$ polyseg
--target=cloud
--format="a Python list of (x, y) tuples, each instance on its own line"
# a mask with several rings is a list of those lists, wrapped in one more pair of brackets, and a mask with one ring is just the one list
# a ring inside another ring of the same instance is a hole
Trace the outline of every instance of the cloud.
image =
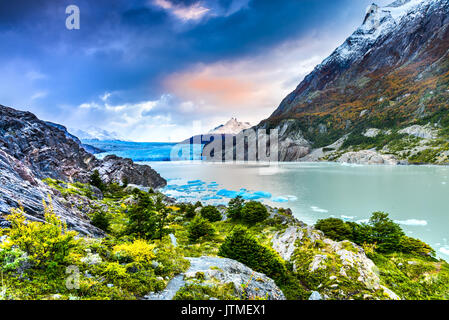
[(197, 134), (202, 133), (201, 129), (193, 130), (193, 121), (198, 120), (197, 107), (192, 101), (183, 101), (174, 96), (169, 94), (165, 94), (154, 100), (150, 100), (133, 103), (113, 104), (107, 101), (118, 93), (106, 93), (94, 101), (86, 102), (74, 107), (66, 106), (66, 109), (72, 109), (71, 116), (64, 119), (64, 123), (69, 127), (88, 131), (90, 128), (95, 127), (110, 131), (115, 131), (130, 140), (143, 142), (148, 141), (180, 141), (189, 137), (192, 133)]
[(184, 21), (195, 20), (199, 20), (210, 11), (210, 8), (203, 7), (199, 2), (194, 3), (190, 5), (178, 4), (173, 3), (169, 0), (153, 0), (155, 5), (166, 10), (174, 15), (178, 18)]
[(32, 81), (37, 80), (45, 79), (46, 77), (46, 75), (40, 72), (36, 71), (33, 70), (26, 73), (25, 77), (30, 80)]
[[(183, 71), (170, 74), (164, 79), (165, 91), (170, 92), (182, 99), (192, 101), (201, 108), (200, 112), (204, 115), (212, 115), (219, 116), (222, 122), (233, 116), (237, 116), (242, 120), (257, 123), (271, 114), (286, 95), (293, 90), (306, 75), (328, 54), (333, 50), (333, 42), (325, 41), (325, 36), (318, 41), (312, 36), (299, 40), (286, 42), (277, 47), (252, 57), (245, 57), (241, 59), (225, 60), (208, 64), (198, 64)], [(310, 52), (318, 52), (312, 56)]]
[(44, 98), (48, 95), (48, 92), (46, 91), (39, 91), (35, 93), (31, 96), (31, 98), (29, 99), (34, 100)]

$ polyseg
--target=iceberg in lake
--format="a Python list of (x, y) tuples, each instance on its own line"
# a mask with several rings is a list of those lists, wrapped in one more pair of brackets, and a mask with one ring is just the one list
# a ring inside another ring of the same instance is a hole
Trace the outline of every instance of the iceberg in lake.
[(266, 192), (262, 191), (256, 191), (258, 192), (254, 192), (254, 195), (260, 196), (260, 198), (264, 198), (268, 199), (272, 197), (271, 193)]
[(218, 196), (221, 196), (229, 198), (237, 198), (235, 197), (240, 196), (245, 200), (258, 200), (264, 198), (271, 198), (271, 194), (267, 192), (260, 191), (252, 193), (250, 192), (246, 189), (243, 188), (239, 190), (241, 191), (235, 191), (224, 189), (219, 190), (217, 193)]
[(239, 194), (239, 192), (229, 190), (225, 189), (222, 189), (217, 192), (217, 195), (229, 198), (234, 198), (238, 196)]
[(288, 198), (280, 196), (281, 197), (276, 197), (272, 199), (273, 202), (284, 203), (289, 201)]
[(213, 200), (220, 200), (224, 198), (221, 197), (216, 195), (214, 196), (210, 195), (212, 196), (205, 196), (200, 199), (204, 201)]
[(320, 213), (328, 213), (328, 210), (320, 208), (316, 206), (311, 206), (310, 209), (311, 207), (312, 211)]

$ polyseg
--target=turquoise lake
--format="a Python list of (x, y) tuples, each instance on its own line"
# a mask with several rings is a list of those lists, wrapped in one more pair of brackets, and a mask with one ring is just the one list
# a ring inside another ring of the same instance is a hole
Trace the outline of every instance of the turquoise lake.
[(441, 258), (449, 259), (449, 167), (437, 166), (365, 166), (330, 163), (281, 163), (276, 165), (258, 164), (215, 164), (196, 161), (184, 161), (180, 162), (146, 162), (168, 180), (168, 187), (163, 190), (165, 194), (173, 196), (180, 200), (193, 202), (200, 200), (204, 203), (216, 204), (225, 203), (236, 194), (242, 194), (248, 199), (254, 199), (273, 206), (291, 208), (297, 218), (309, 224), (326, 217), (337, 217), (349, 221), (366, 221), (374, 211), (388, 212), (391, 218), (400, 224), (408, 235), (422, 240), (430, 244), (438, 253)]

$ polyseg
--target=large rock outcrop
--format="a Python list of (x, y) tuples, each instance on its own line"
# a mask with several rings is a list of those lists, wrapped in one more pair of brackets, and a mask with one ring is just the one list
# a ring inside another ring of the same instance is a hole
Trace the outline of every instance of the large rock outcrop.
[(48, 194), (53, 195), (53, 206), (56, 213), (63, 217), (70, 227), (85, 234), (96, 235), (102, 233), (90, 225), (88, 217), (62, 204), (58, 199), (58, 195), (53, 193), (42, 181), (42, 179), (51, 178), (68, 182), (77, 181), (87, 183), (93, 171), (98, 169), (104, 181), (121, 183), (126, 179), (128, 183), (154, 188), (165, 186), (166, 182), (160, 175), (148, 166), (134, 164), (131, 160), (110, 156), (103, 160), (99, 160), (89, 153), (73, 138), (57, 125), (39, 120), (34, 114), (17, 110), (0, 105), (0, 214), (8, 214), (11, 208), (22, 206), (30, 218), (34, 218), (39, 220), (43, 218), (43, 207), (42, 200), (47, 198)]
[(305, 227), (290, 225), (286, 230), (276, 233), (271, 241), (272, 246), (284, 260), (292, 263), (293, 269), (300, 276), (304, 276), (309, 281), (309, 285), (324, 298), (335, 299), (349, 299), (353, 298), (374, 299), (378, 298), (385, 299), (401, 299), (394, 292), (383, 286), (379, 277), (377, 268), (371, 259), (366, 256), (364, 249), (349, 241), (336, 242), (325, 237), (322, 232), (309, 226)]
[(267, 300), (285, 300), (284, 294), (277, 286), (274, 281), (263, 274), (256, 272), (239, 262), (231, 259), (214, 257), (203, 256), (198, 258), (187, 258), (190, 262), (190, 268), (184, 273), (177, 276), (167, 285), (166, 289), (161, 292), (151, 293), (145, 298), (151, 300), (171, 300), (179, 289), (190, 283), (199, 283), (204, 286), (217, 286), (229, 284), (233, 285), (235, 291), (233, 294), (239, 297), (248, 299), (263, 298)]

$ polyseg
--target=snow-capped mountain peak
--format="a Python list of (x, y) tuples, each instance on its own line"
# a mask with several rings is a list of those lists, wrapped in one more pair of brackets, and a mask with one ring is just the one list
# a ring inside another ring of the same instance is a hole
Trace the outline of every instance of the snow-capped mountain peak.
[(245, 130), (251, 128), (252, 126), (250, 123), (246, 122), (239, 122), (236, 117), (235, 119), (234, 117), (227, 122), (223, 125), (221, 125), (210, 131), (209, 134), (237, 134), (243, 130)]
[(385, 7), (380, 7), (374, 3), (367, 8), (365, 17), (361, 26), (339, 47), (327, 58), (319, 65), (314, 70), (324, 69), (329, 64), (336, 62), (342, 66), (351, 64), (363, 58), (368, 53), (370, 49), (378, 40), (391, 34), (400, 23), (405, 16), (412, 16), (420, 12), (423, 6), (439, 0), (398, 0)]

